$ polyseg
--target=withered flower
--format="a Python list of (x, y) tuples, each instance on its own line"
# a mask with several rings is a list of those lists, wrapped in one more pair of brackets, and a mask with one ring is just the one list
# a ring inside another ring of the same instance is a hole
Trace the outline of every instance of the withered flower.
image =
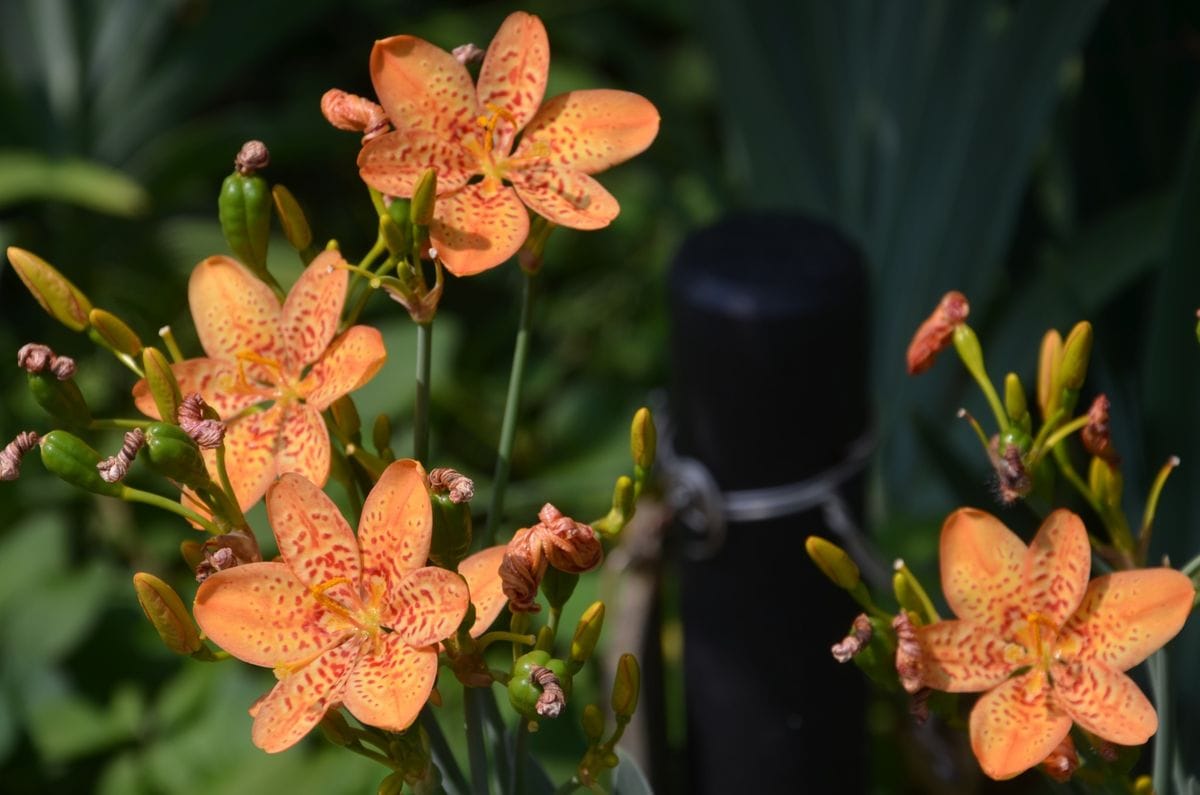
[(907, 370), (909, 375), (915, 375), (923, 372), (933, 365), (936, 355), (950, 344), (955, 328), (966, 320), (969, 313), (969, 304), (963, 293), (956, 291), (951, 291), (945, 294), (931, 315), (919, 326), (907, 350)]
[(508, 545), (500, 570), (504, 593), (508, 596), (511, 610), (515, 612), (538, 612), (541, 608), (536, 602), (537, 590), (548, 566), (570, 573), (581, 573), (595, 567), (602, 560), (603, 552), (600, 541), (593, 528), (565, 516), (548, 502), (539, 513), (540, 523), (517, 531)]
[(1081, 440), (1086, 450), (1092, 455), (1099, 457), (1112, 464), (1119, 464), (1119, 458), (1112, 444), (1110, 430), (1110, 400), (1102, 393), (1095, 398), (1087, 413), (1088, 422), (1081, 431)]
[(842, 640), (831, 647), (831, 653), (838, 662), (844, 663), (849, 661), (866, 647), (872, 637), (872, 629), (868, 617), (864, 614), (859, 614), (854, 620), (851, 633)]

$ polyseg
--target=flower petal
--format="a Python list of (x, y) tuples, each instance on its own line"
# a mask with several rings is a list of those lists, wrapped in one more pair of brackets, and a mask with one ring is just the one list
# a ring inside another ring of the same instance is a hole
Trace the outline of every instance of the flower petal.
[(1057, 628), (1062, 626), (1077, 608), (1088, 585), (1091, 561), (1091, 553), (1086, 529), (1078, 515), (1060, 508), (1047, 516), (1030, 545), (1023, 566), (1023, 596), (1028, 609), (1049, 620)]
[(924, 685), (939, 690), (951, 692), (977, 692), (990, 689), (1004, 681), (1018, 666), (1019, 661), (1005, 659), (1006, 641), (992, 631), (968, 621), (942, 621), (930, 625), (915, 628), (922, 651), (922, 680)]
[(548, 38), (543, 24), (537, 16), (518, 11), (511, 14), (506, 18), (490, 43), (479, 73), (476, 91), (481, 112), (488, 113), (490, 104), (510, 114), (514, 132), (523, 128), (535, 114), (544, 96), (548, 75), (550, 56)]
[[(332, 500), (319, 488), (301, 475), (286, 472), (269, 488), (266, 500), (268, 520), (274, 532), (282, 558), (302, 583), (310, 588), (327, 588), (323, 593), (349, 607), (357, 607), (361, 565), (358, 544), (351, 529)], [(343, 578), (350, 582), (327, 587), (328, 582)]]
[(249, 352), (276, 360), (282, 352), (279, 325), (282, 308), (273, 291), (235, 260), (224, 256), (212, 256), (199, 263), (189, 279), (189, 304), (199, 339), (206, 353), (212, 358), (235, 361), (240, 353)]
[(1119, 572), (1099, 577), (1091, 581), (1080, 607), (1064, 628), (1065, 642), (1077, 637), (1082, 643), (1076, 659), (1098, 661), (1117, 671), (1129, 670), (1164, 645), (1180, 631), (1192, 608), (1195, 591), (1191, 581), (1180, 572), (1165, 567)]
[(435, 567), (425, 567), (409, 573), (391, 591), (389, 624), (397, 637), (410, 646), (427, 646), (440, 641), (454, 633), (465, 615), (469, 601), (469, 592), (464, 579), (457, 573)]
[(450, 191), (465, 185), (471, 176), (479, 171), (477, 160), (456, 137), (448, 139), (445, 131), (432, 131), (420, 129), (403, 129), (383, 135), (369, 142), (361, 149), (357, 162), (362, 180), (380, 192), (392, 196), (411, 197), (417, 181), (427, 169), (434, 168), (437, 173), (437, 187), (439, 193)]
[(407, 574), (425, 566), (427, 561), (432, 531), (432, 517), (425, 472), (419, 463), (410, 459), (395, 461), (387, 467), (365, 500), (358, 528), (358, 539), (362, 552), (364, 575), (381, 575), (388, 584), (399, 584)]
[(275, 462), (274, 473), (280, 475), (289, 472), (298, 473), (319, 487), (323, 487), (328, 479), (330, 468), (331, 451), (329, 433), (319, 412), (306, 405), (291, 403), (286, 405)]
[(475, 608), (475, 621), (470, 630), (470, 637), (479, 637), (490, 627), (506, 604), (507, 598), (503, 591), (503, 582), (499, 574), (499, 569), (507, 549), (507, 545), (498, 545), (480, 551), (468, 557), (459, 564), (458, 570), (467, 582), (471, 602)]
[(513, 157), (536, 156), (545, 151), (553, 165), (589, 174), (597, 173), (639, 154), (652, 143), (659, 129), (659, 114), (653, 104), (638, 94), (612, 89), (590, 89), (570, 92), (556, 96), (545, 103), (525, 130), (522, 140)]
[[(253, 404), (271, 399), (270, 391), (238, 378), (237, 366), (234, 362), (208, 358), (195, 358), (172, 364), (171, 369), (179, 385), (183, 397), (198, 391), (207, 403), (223, 418), (231, 417), (239, 411)], [(137, 408), (147, 415), (161, 420), (146, 380), (137, 381), (133, 389), (133, 395)]]
[(424, 40), (408, 35), (400, 35), (376, 41), (370, 57), (370, 72), (379, 102), (385, 109), (393, 126), (398, 130), (422, 130), (440, 135), (451, 140), (457, 140), (462, 134), (454, 131), (474, 128), (477, 111), (474, 86), (466, 68), (449, 53)]
[(377, 635), (375, 650), (360, 660), (348, 682), (343, 697), (346, 708), (362, 723), (391, 731), (402, 731), (411, 725), (428, 699), (437, 675), (437, 652), (431, 647), (415, 648), (407, 645), (393, 633)]
[(948, 604), (958, 617), (992, 629), (1002, 637), (1008, 637), (1009, 624), (1014, 620), (1025, 619), (1022, 596), (1022, 569), (1026, 552), (1026, 545), (996, 518), (985, 512), (969, 508), (962, 508), (949, 515), (943, 526), (940, 544), (940, 569), (944, 593)]
[(447, 269), (457, 276), (472, 275), (499, 265), (515, 254), (528, 235), (529, 222), (528, 213), (512, 189), (500, 188), (489, 194), (485, 181), (439, 197), (430, 229), (431, 242)]
[(194, 612), (197, 623), (209, 638), (232, 655), (250, 664), (268, 667), (294, 666), (311, 660), (343, 640), (344, 634), (325, 631), (320, 620), (325, 611), (285, 564), (280, 562), (260, 562), (241, 565), (215, 573), (201, 584), (195, 597)]
[(554, 223), (574, 229), (593, 229), (605, 227), (619, 214), (619, 205), (616, 199), (595, 179), (581, 172), (553, 166), (547, 163), (540, 163), (510, 173), (513, 186), (521, 200), (531, 209)]
[(373, 378), (386, 362), (386, 353), (380, 332), (372, 327), (359, 325), (352, 327), (333, 341), (305, 379), (301, 388), (308, 405), (316, 411), (322, 411), (340, 397), (361, 387)]
[(240, 506), (245, 509), (255, 504), (261, 498), (276, 475), (276, 461), (278, 441), (285, 417), (284, 407), (277, 403), (266, 411), (250, 413), (228, 424), (224, 442), (226, 450), (225, 462), (230, 481)]
[(1154, 708), (1136, 684), (1125, 674), (1114, 670), (1097, 661), (1089, 661), (1054, 669), (1054, 691), (1059, 704), (1082, 728), (1111, 742), (1123, 745), (1139, 745), (1144, 743), (1157, 731), (1157, 716)]
[(362, 639), (354, 637), (329, 650), (304, 667), (284, 676), (267, 695), (257, 703), (252, 732), (252, 739), (255, 745), (269, 753), (283, 751), (302, 739), (320, 720), (332, 705), (341, 701), (349, 679), (363, 647)]
[(971, 712), (969, 723), (972, 748), (984, 772), (993, 779), (1001, 780), (1011, 778), (1038, 764), (1050, 754), (1068, 733), (1071, 725), (1071, 718), (1052, 703), (1044, 673), (1035, 670), (1009, 680), (981, 696)]
[(340, 253), (335, 250), (325, 250), (315, 257), (290, 290), (282, 308), (281, 331), (286, 367), (296, 372), (320, 358), (335, 335), (345, 300), (349, 271), (336, 266), (346, 264)]

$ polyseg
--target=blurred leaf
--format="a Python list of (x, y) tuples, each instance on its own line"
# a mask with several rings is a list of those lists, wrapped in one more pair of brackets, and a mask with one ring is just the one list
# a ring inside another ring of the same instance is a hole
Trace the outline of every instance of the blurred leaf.
[(52, 663), (76, 646), (93, 626), (100, 614), (106, 608), (107, 598), (114, 592), (115, 576), (101, 561), (94, 561), (84, 567), (67, 573), (61, 573), (33, 585), (22, 594), (21, 609), (13, 612), (0, 629), (0, 647), (13, 665), (21, 670), (29, 670)]
[(0, 616), (5, 616), (10, 603), (23, 607), (35, 585), (61, 570), (66, 561), (66, 528), (61, 514), (46, 511), (30, 515), (0, 536)]
[(141, 186), (119, 171), (96, 162), (72, 158), (56, 159), (31, 150), (0, 150), (0, 210), (25, 202), (36, 201), (59, 201), (74, 204), (109, 215), (131, 217), (145, 213), (149, 204), (149, 197)]
[(47, 698), (31, 706), (28, 726), (34, 745), (47, 762), (60, 763), (105, 749), (134, 737), (144, 709), (141, 694), (134, 685), (127, 683), (115, 692), (107, 709), (103, 709), (78, 694), (63, 692), (56, 698)]

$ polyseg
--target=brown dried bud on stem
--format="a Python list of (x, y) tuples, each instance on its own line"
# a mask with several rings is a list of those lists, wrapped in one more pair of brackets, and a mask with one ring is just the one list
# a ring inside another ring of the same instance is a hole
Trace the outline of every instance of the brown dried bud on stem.
[(838, 662), (845, 663), (849, 661), (863, 649), (870, 642), (872, 635), (872, 628), (868, 618), (865, 614), (861, 614), (854, 619), (851, 633), (842, 640), (831, 647), (831, 653)]
[(468, 42), (454, 48), (451, 53), (460, 64), (466, 66), (474, 62), (482, 60), (485, 51), (477, 46), (473, 43)]
[(1085, 448), (1090, 454), (1103, 459), (1112, 464), (1119, 464), (1119, 457), (1112, 445), (1110, 431), (1110, 402), (1105, 394), (1101, 394), (1094, 400), (1087, 413), (1088, 422), (1081, 431), (1081, 439)]
[(916, 375), (926, 370), (933, 365), (936, 355), (950, 344), (955, 328), (966, 320), (969, 313), (969, 304), (963, 293), (956, 291), (951, 291), (945, 294), (933, 312), (918, 328), (907, 350), (907, 370), (910, 375)]
[(1060, 743), (1040, 765), (1041, 769), (1052, 778), (1061, 783), (1067, 783), (1081, 764), (1072, 738), (1068, 733)]
[(35, 343), (28, 343), (19, 349), (17, 357), (18, 366), (30, 373), (39, 373), (49, 370), (60, 382), (70, 379), (76, 373), (76, 363), (72, 358), (64, 356), (58, 356), (46, 345)]
[(515, 612), (538, 612), (540, 608), (535, 601), (538, 588), (548, 565), (567, 573), (581, 573), (597, 566), (603, 558), (603, 549), (595, 530), (589, 526), (565, 516), (548, 502), (540, 511), (538, 524), (519, 530), (510, 541), (499, 571), (503, 584), (503, 590), (510, 601), (509, 608)]
[[(1022, 459), (1019, 447), (1014, 444), (1008, 444), (1002, 453), (993, 452), (993, 465), (995, 469), (997, 493), (1003, 504), (1009, 505), (1028, 494), (1032, 488), (1032, 481)], [(1000, 442), (996, 437), (993, 444), (994, 448)]]
[(908, 694), (915, 694), (923, 688), (922, 673), (922, 655), (915, 629), (906, 611), (901, 610), (893, 621), (892, 625), (897, 637), (896, 668), (900, 683)]
[(534, 526), (518, 530), (508, 544), (499, 572), (502, 581), (503, 591), (509, 600), (509, 607), (512, 612), (540, 612), (540, 607), (536, 602), (537, 590), (548, 564)]
[(16, 479), (20, 474), (20, 467), (23, 456), (32, 450), (39, 443), (39, 435), (29, 430), (17, 434), (15, 438), (0, 451), (0, 480), (7, 481)]
[(924, 687), (911, 695), (909, 706), (909, 714), (917, 725), (922, 725), (929, 719), (929, 712), (928, 701), (933, 692), (931, 688)]
[(593, 528), (563, 515), (553, 505), (546, 503), (539, 513), (541, 536), (544, 551), (551, 566), (568, 573), (581, 573), (592, 569), (602, 561), (603, 549), (599, 539)]
[(257, 544), (253, 538), (239, 531), (235, 531), (211, 538), (203, 545), (204, 559), (196, 568), (196, 581), (202, 582), (216, 572), (247, 563), (258, 562), (262, 559)]
[(382, 107), (371, 100), (337, 89), (329, 89), (321, 98), (321, 110), (326, 119), (335, 127), (343, 130), (363, 133), (363, 145), (386, 132), (390, 126), (388, 116)]
[(266, 167), (270, 164), (269, 150), (262, 141), (253, 140), (245, 142), (235, 158), (235, 169), (244, 176), (248, 176)]
[(178, 424), (202, 449), (214, 449), (222, 445), (227, 426), (222, 421), (206, 417), (208, 407), (199, 392), (189, 394), (180, 404), (177, 414)]
[(555, 718), (560, 715), (566, 704), (566, 697), (558, 677), (548, 668), (535, 665), (529, 669), (531, 680), (543, 689), (537, 701), (535, 707), (537, 714), (544, 717)]
[(139, 428), (135, 428), (125, 433), (122, 447), (118, 454), (104, 459), (96, 465), (102, 479), (109, 483), (115, 483), (124, 479), (137, 454), (146, 442), (145, 433)]
[(439, 467), (430, 471), (428, 476), (431, 489), (437, 492), (448, 493), (451, 502), (458, 504), (470, 501), (474, 495), (474, 485), (472, 480), (451, 468)]

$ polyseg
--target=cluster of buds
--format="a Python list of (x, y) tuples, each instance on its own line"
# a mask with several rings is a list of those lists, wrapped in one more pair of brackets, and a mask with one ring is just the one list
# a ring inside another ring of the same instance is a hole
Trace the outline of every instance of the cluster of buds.
[(592, 569), (601, 562), (603, 555), (601, 543), (592, 527), (565, 516), (548, 502), (539, 512), (539, 523), (517, 531), (508, 545), (500, 570), (504, 592), (509, 599), (510, 609), (515, 612), (538, 612), (541, 608), (536, 602), (537, 591), (549, 566), (567, 574), (578, 574)]

